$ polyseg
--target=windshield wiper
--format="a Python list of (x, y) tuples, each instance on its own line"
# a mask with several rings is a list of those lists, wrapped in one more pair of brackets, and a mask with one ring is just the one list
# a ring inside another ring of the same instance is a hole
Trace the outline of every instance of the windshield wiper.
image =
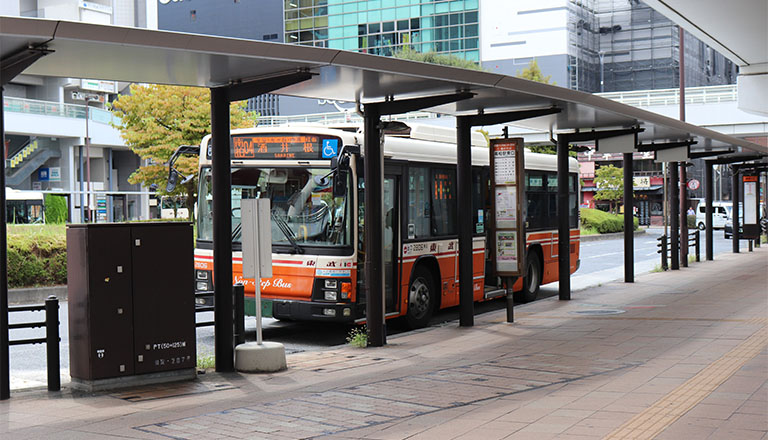
[(283, 219), (271, 212), (271, 217), (276, 223), (278, 227), (283, 234), (289, 242), (294, 250), (294, 252), (302, 255), (305, 251), (296, 241), (290, 228)]

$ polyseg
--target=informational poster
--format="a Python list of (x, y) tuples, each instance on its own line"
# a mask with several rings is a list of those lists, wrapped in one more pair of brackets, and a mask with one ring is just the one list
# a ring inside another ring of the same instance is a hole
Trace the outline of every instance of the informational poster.
[(492, 140), (490, 146), (490, 154), (492, 174), (491, 190), (493, 194), (493, 223), (490, 238), (493, 242), (490, 248), (494, 250), (493, 260), (496, 276), (510, 277), (523, 275), (525, 248), (522, 239), (525, 235), (523, 219), (522, 198), (524, 191), (524, 143), (522, 138)]
[(499, 186), (495, 188), (496, 216), (496, 224), (497, 228), (508, 228), (513, 229), (516, 227), (517, 217), (517, 188), (514, 186)]
[(515, 272), (519, 270), (517, 238), (517, 231), (496, 231), (496, 255), (497, 271), (502, 272), (502, 271)]

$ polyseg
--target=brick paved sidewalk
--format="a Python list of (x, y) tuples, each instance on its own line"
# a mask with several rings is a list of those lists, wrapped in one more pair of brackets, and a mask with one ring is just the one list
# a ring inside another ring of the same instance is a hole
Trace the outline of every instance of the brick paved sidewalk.
[(721, 255), (716, 262), (695, 263), (681, 271), (641, 275), (635, 284), (613, 283), (573, 293), (573, 300), (564, 303), (552, 298), (516, 308), (516, 323), (506, 324), (504, 310), (478, 316), (474, 328), (462, 329), (453, 323), (395, 337), (383, 348), (354, 349), (347, 347), (288, 356), (289, 371), (270, 375), (206, 374), (196, 382), (143, 388), (107, 394), (49, 393), (38, 391), (15, 393), (10, 401), (0, 402), (0, 437), (5, 438), (192, 438), (290, 439), (307, 437), (394, 439), (577, 439), (626, 438), (767, 439), (768, 431), (768, 247), (749, 253)]

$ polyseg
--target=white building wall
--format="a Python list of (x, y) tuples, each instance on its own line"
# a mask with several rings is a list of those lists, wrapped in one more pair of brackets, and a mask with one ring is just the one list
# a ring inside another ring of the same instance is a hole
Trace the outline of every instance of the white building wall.
[(541, 0), (534, 2), (499, 0), (481, 0), (479, 9), (481, 61), (487, 61), (559, 55), (568, 54), (568, 0)]

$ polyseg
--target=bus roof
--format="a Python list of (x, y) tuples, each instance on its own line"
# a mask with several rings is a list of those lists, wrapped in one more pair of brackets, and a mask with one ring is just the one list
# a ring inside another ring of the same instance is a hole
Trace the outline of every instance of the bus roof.
[(17, 190), (12, 188), (6, 187), (6, 200), (38, 200), (43, 201), (44, 197), (43, 193), (39, 191)]

